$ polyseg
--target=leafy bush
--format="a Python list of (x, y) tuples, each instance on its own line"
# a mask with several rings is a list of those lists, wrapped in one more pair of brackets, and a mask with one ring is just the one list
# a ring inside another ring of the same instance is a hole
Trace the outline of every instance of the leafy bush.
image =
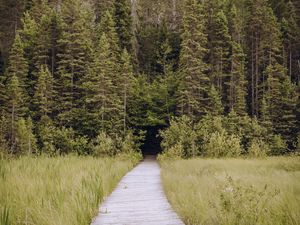
[(110, 155), (111, 156), (115, 154), (116, 152), (115, 143), (113, 139), (108, 135), (104, 132), (101, 132), (97, 137), (95, 141), (95, 144), (93, 148), (93, 155), (96, 156)]
[(170, 159), (178, 159), (182, 158), (182, 157), (184, 154), (183, 147), (181, 143), (178, 143), (176, 144), (169, 149), (167, 150), (169, 151), (164, 151), (163, 153), (158, 156), (158, 161), (162, 161)]
[(271, 140), (270, 149), (271, 147), (271, 154), (274, 155), (281, 155), (285, 153), (286, 153), (288, 147), (286, 141), (280, 136), (282, 135), (274, 135)]
[[(141, 142), (140, 142), (143, 138), (143, 134), (139, 134), (135, 136), (131, 130), (129, 130), (125, 136), (121, 137), (117, 135), (111, 136), (104, 132), (100, 132), (100, 133), (94, 141), (93, 148), (92, 152), (94, 156), (104, 156), (102, 155), (114, 156), (120, 154), (126, 154), (135, 156), (136, 158), (135, 152), (139, 154)], [(140, 157), (138, 156), (137, 156), (138, 159)]]
[(216, 132), (210, 135), (207, 139), (204, 144), (204, 147), (205, 155), (209, 157), (235, 157), (240, 155), (242, 150), (240, 144), (240, 138), (234, 135), (228, 135), (224, 130), (221, 132)]
[[(193, 124), (192, 120), (188, 117), (184, 116), (180, 118), (175, 118), (169, 123), (171, 123), (169, 128), (165, 130), (160, 132), (160, 134), (163, 139), (161, 145), (165, 151), (169, 151), (176, 152), (176, 154), (181, 153), (181, 157), (186, 157), (197, 156), (199, 152), (198, 145), (196, 144), (197, 140), (197, 135), (195, 131), (193, 129)], [(182, 148), (180, 151), (174, 150), (179, 148), (179, 145), (181, 149)]]
[(263, 157), (267, 156), (267, 155), (270, 151), (269, 145), (262, 140), (257, 138), (256, 138), (252, 140), (248, 149), (248, 152), (249, 156), (254, 157)]
[(22, 118), (21, 119), (17, 121), (16, 128), (17, 126), (16, 133), (16, 143), (17, 153), (20, 154), (25, 154), (29, 155), (35, 152), (37, 149), (36, 141), (37, 141), (35, 136), (33, 133), (33, 124), (31, 119), (29, 118), (26, 120)]

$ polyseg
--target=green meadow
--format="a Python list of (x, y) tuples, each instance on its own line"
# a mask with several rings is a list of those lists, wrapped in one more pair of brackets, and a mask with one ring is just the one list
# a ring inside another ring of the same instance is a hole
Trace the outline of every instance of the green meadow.
[(122, 176), (126, 174), (137, 162), (126, 157), (106, 158), (101, 158), (66, 156), (68, 157), (47, 158), (41, 157), (37, 158), (29, 157), (24, 157), (19, 159), (5, 160), (0, 160), (0, 225), (30, 225), (34, 224), (38, 225), (74, 225), (89, 224), (98, 211), (98, 206), (117, 184)]
[(300, 157), (275, 157), (277, 158), (255, 159), (202, 159), (180, 160), (166, 160), (161, 162), (163, 186), (170, 202), (186, 224), (197, 225), (195, 224), (212, 225), (251, 225), (255, 224), (264, 225), (293, 225), (300, 224)]

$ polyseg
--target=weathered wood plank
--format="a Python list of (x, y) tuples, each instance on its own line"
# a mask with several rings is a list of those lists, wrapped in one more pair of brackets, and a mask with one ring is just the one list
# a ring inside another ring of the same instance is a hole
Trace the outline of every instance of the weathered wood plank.
[(113, 192), (104, 202), (100, 207), (99, 214), (91, 225), (183, 225), (183, 223), (171, 207), (166, 198), (161, 184), (160, 175), (160, 168), (154, 157), (148, 157), (124, 177)]

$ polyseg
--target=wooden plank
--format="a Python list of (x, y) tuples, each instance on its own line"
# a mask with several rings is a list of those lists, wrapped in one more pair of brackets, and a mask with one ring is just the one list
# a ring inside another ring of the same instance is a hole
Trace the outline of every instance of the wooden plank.
[(183, 225), (183, 223), (171, 207), (166, 198), (161, 184), (160, 175), (160, 168), (154, 157), (149, 156), (141, 163), (124, 177), (113, 192), (104, 202), (100, 207), (98, 216), (96, 217), (91, 225)]

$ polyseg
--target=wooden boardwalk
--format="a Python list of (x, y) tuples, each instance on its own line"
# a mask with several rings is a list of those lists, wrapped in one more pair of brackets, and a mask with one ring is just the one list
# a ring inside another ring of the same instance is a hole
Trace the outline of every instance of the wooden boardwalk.
[(153, 157), (148, 157), (124, 177), (113, 192), (104, 202), (101, 206), (99, 214), (91, 225), (183, 225), (183, 223), (172, 209), (165, 196), (160, 179), (160, 169), (158, 164)]

